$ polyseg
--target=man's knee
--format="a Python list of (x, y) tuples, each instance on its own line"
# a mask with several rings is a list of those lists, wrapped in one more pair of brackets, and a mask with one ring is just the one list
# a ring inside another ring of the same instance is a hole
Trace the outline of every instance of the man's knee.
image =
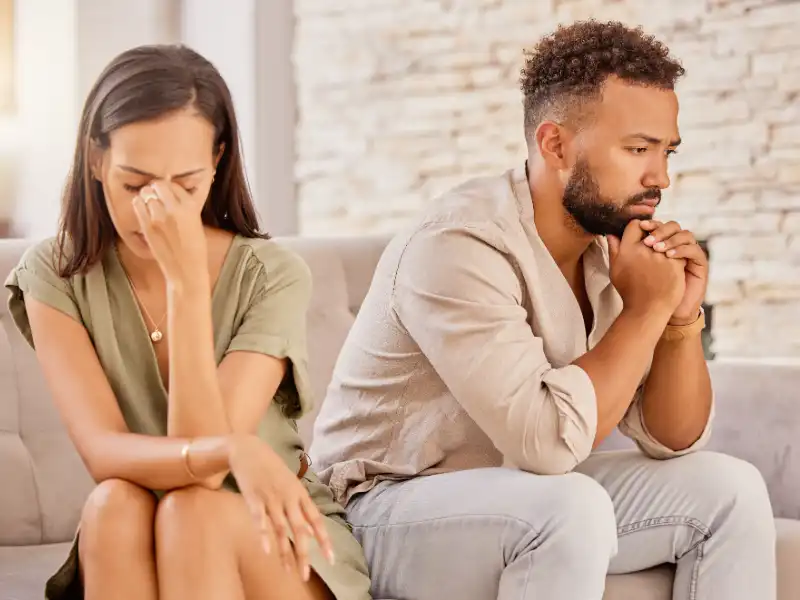
[(598, 482), (587, 476), (575, 472), (563, 476), (562, 488), (557, 495), (556, 516), (557, 527), (556, 534), (562, 538), (559, 543), (579, 548), (585, 545), (590, 545), (596, 553), (610, 559), (617, 553), (617, 525), (613, 503), (608, 493)]
[(687, 484), (697, 495), (696, 502), (706, 505), (720, 518), (726, 517), (730, 520), (741, 520), (749, 528), (758, 523), (763, 523), (767, 533), (774, 527), (772, 507), (764, 478), (755, 466), (748, 462), (723, 454), (712, 452), (699, 452), (681, 458), (683, 468), (682, 475), (687, 480)]
[[(613, 504), (609, 495), (601, 485), (589, 477), (578, 473), (547, 477), (546, 486), (542, 486), (541, 476), (528, 474), (529, 479), (515, 482), (514, 490), (497, 491), (504, 494), (513, 493), (517, 499), (511, 516), (526, 524), (536, 535), (535, 547), (544, 552), (555, 551), (566, 558), (571, 557), (579, 564), (593, 558), (607, 562), (617, 553), (617, 528)], [(538, 497), (535, 503), (527, 499)]]

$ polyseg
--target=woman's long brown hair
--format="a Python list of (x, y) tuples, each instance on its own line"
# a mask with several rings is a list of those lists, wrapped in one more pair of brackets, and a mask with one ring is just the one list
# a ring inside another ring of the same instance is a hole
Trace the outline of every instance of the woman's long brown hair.
[(172, 112), (192, 106), (215, 127), (215, 151), (224, 148), (207, 201), (202, 212), (202, 223), (248, 237), (270, 237), (259, 231), (258, 219), (243, 168), (239, 132), (230, 91), (217, 69), (198, 53), (182, 45), (139, 46), (119, 55), (105, 68), (89, 93), (83, 109), (73, 161), (63, 194), (61, 215), (57, 241), (57, 264), (60, 276), (66, 278), (86, 272), (115, 244), (116, 232), (107, 207), (101, 183), (93, 177), (90, 162), (93, 149), (107, 149), (111, 131), (129, 124), (158, 118)]

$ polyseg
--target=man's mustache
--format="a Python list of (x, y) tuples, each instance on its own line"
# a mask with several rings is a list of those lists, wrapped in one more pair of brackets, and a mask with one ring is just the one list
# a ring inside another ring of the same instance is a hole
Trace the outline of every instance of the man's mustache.
[(629, 198), (628, 205), (634, 205), (640, 203), (645, 200), (656, 200), (659, 204), (661, 200), (661, 190), (656, 188), (652, 188), (644, 191)]

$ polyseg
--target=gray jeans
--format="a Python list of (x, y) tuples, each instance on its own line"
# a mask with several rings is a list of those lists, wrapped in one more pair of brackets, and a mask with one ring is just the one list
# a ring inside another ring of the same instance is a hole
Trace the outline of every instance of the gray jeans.
[(665, 461), (651, 460), (635, 450), (592, 454), (574, 473), (561, 476), (539, 476), (513, 469), (480, 469), (419, 478), (399, 483), (383, 482), (371, 491), (354, 498), (347, 506), (348, 517), (370, 563), (373, 597), (409, 600), (440, 600), (447, 597), (462, 600), (602, 600), (606, 575), (635, 572), (666, 563), (676, 564), (673, 600), (776, 600), (775, 527), (764, 480), (751, 464), (720, 454), (700, 452)]

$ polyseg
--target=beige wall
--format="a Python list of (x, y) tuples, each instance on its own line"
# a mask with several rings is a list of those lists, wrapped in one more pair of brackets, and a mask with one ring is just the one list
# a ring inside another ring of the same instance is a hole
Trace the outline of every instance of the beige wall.
[(673, 0), (655, 3), (650, 0), (455, 0), (448, 2), (405, 0), (320, 2), (296, 0), (295, 55), (298, 107), (296, 180), (302, 232), (358, 233), (396, 230), (436, 194), (469, 176), (500, 172), (524, 158), (518, 78), (523, 50), (558, 23), (591, 16), (641, 24), (668, 42), (689, 71), (680, 88), (682, 148), (672, 164), (673, 187), (665, 197), (663, 216), (677, 219), (711, 242), (712, 276), (709, 298), (715, 305), (715, 351), (722, 357), (800, 357), (800, 34), (800, 3), (735, 0)]

